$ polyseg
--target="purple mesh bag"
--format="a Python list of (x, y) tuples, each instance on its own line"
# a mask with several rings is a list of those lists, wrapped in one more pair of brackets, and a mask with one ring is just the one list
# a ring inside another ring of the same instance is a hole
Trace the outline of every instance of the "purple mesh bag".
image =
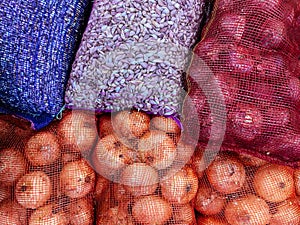
[(73, 0), (67, 1), (49, 0), (33, 1), (29, 0), (21, 1), (16, 1), (2, 0), (0, 4), (0, 112), (17, 116), (30, 120), (34, 129), (39, 129), (47, 125), (60, 111), (64, 105), (63, 97), (64, 93), (64, 89), (78, 43), (83, 30), (84, 19), (88, 9), (88, 0)]
[(103, 111), (117, 111), (128, 108), (134, 108), (154, 114), (169, 116), (175, 116), (180, 110), (182, 101), (185, 94), (182, 82), (182, 75), (187, 65), (189, 52), (196, 41), (198, 31), (201, 27), (206, 10), (207, 1), (201, 0), (165, 0), (155, 1), (149, 0), (145, 1), (95, 0), (91, 15), (75, 60), (67, 87), (65, 100), (67, 107)]

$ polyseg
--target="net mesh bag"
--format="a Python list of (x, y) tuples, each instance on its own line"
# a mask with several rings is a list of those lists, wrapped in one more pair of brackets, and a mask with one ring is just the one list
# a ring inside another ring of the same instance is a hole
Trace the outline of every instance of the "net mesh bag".
[(212, 18), (206, 27), (201, 40), (194, 49), (193, 60), (189, 69), (189, 97), (197, 106), (198, 114), (189, 113), (190, 106), (186, 104), (183, 111), (193, 133), (193, 122), (199, 121), (202, 128), (200, 132), (199, 139), (205, 143), (209, 140), (221, 143), (238, 152), (245, 152), (272, 162), (292, 166), (299, 166), (299, 127), (298, 123), (299, 113), (299, 44), (298, 39), (299, 33), (297, 23), (299, 19), (299, 3), (295, 1), (222, 1), (216, 1)]
[(88, 5), (89, 1), (83, 0), (61, 1), (52, 0), (50, 1), (15, 1), (3, 0), (0, 4), (0, 94), (1, 98), (0, 103), (0, 112), (15, 115), (30, 120), (34, 129), (40, 129), (48, 124), (60, 111), (64, 104), (64, 96), (66, 81), (71, 69), (71, 65), (75, 55), (76, 49), (83, 31), (83, 27), (86, 16), (88, 12)]
[(70, 79), (67, 86), (65, 99), (68, 108), (99, 110), (106, 112), (123, 110), (129, 108), (134, 108), (155, 114), (164, 115), (175, 115), (179, 113), (184, 95), (182, 81), (182, 74), (186, 68), (188, 60), (188, 54), (197, 39), (198, 30), (203, 26), (208, 6), (212, 4), (208, 1), (189, 0), (171, 1), (164, 0), (160, 1), (123, 1), (121, 5), (119, 0), (111, 1), (94, 1), (92, 12), (73, 65)]
[[(134, 225), (141, 224), (184, 225), (209, 224), (213, 225), (224, 224), (300, 224), (300, 169), (269, 162), (246, 153), (238, 153), (229, 148), (222, 146), (221, 151), (216, 154), (216, 149), (203, 142), (191, 144), (189, 139), (184, 139), (186, 135), (177, 122), (171, 118), (150, 115), (140, 111), (123, 111), (113, 114), (100, 114), (79, 110), (66, 110), (61, 120), (54, 121), (45, 128), (39, 131), (32, 130), (29, 124), (8, 120), (7, 116), (2, 116), (0, 121), (3, 125), (1, 130), (0, 171), (0, 221), (6, 224), (61, 224)], [(3, 141), (14, 134), (14, 141)]]
[[(29, 123), (24, 123), (22, 128), (13, 124), (17, 122), (22, 123), (20, 121), (8, 122), (6, 116), (2, 116), (0, 122), (7, 125), (1, 130), (0, 171), (0, 218), (1, 224), (17, 224), (21, 225), (34, 224), (59, 224), (63, 225), (72, 224), (93, 224), (94, 218), (94, 192), (96, 181), (96, 176), (95, 172), (84, 157), (79, 152), (61, 147), (61, 139), (58, 133), (57, 122), (53, 122), (45, 128), (38, 131), (32, 130)], [(9, 141), (3, 141), (11, 136), (15, 137)]]
[[(132, 109), (111, 113), (100, 113), (93, 110), (64, 110), (61, 120), (55, 120), (39, 131), (32, 130), (28, 122), (5, 115), (0, 116), (0, 223), (9, 224), (63, 224), (132, 225), (232, 225), (251, 224), (255, 225), (300, 224), (300, 181), (299, 156), (297, 149), (297, 123), (298, 111), (297, 78), (298, 56), (297, 41), (299, 5), (292, 1), (231, 1), (216, 1), (211, 19), (203, 33), (203, 37), (195, 48), (189, 72), (188, 83), (189, 93), (185, 98), (180, 121), (170, 117), (155, 115), (139, 110)], [(280, 40), (274, 34), (282, 29), (274, 25), (281, 23), (265, 22), (276, 18), (286, 24), (287, 36)], [(270, 27), (264, 39), (260, 36), (262, 23)], [(256, 36), (251, 33), (250, 26), (256, 32)], [(253, 26), (247, 22), (250, 17)], [(294, 10), (294, 16), (288, 19)]]
[[(197, 224), (292, 224), (299, 224), (299, 209), (299, 196), (296, 195), (295, 188), (297, 189), (297, 175), (293, 176), (298, 172), (291, 167), (277, 164), (273, 164), (259, 158), (243, 153), (237, 153), (229, 149), (225, 149), (212, 161), (205, 157), (201, 157), (203, 150), (199, 151), (200, 156), (194, 158), (194, 167), (202, 172), (199, 177), (199, 188), (193, 203), (195, 210), (198, 215), (197, 220)], [(203, 167), (199, 167), (199, 160), (206, 164), (205, 171)]]

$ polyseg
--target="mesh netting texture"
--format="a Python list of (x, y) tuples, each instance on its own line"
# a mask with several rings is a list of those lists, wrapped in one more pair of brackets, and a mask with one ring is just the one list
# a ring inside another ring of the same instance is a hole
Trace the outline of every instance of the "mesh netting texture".
[[(186, 104), (184, 108), (185, 118), (190, 125), (189, 129), (193, 132), (193, 125), (197, 120), (202, 126), (199, 137), (200, 141), (209, 141), (220, 142), (224, 140), (223, 144), (235, 151), (248, 153), (273, 162), (293, 166), (299, 166), (300, 154), (299, 105), (300, 88), (299, 73), (299, 16), (300, 10), (299, 1), (287, 1), (281, 0), (261, 1), (220, 0), (216, 2), (212, 18), (204, 30), (202, 39), (194, 49), (193, 61), (189, 69), (189, 81), (190, 89), (189, 96), (196, 105), (198, 115), (189, 114), (190, 105)], [(226, 116), (221, 116), (223, 110)], [(223, 129), (225, 133), (219, 131)]]
[(108, 1), (94, 1), (92, 12), (73, 66), (70, 79), (67, 87), (65, 101), (70, 108), (90, 109), (104, 111), (116, 111), (128, 108), (134, 108), (161, 115), (173, 115), (179, 112), (184, 94), (181, 74), (185, 71), (188, 60), (188, 53), (195, 42), (206, 11), (206, 1), (190, 0), (175, 1), (171, 0), (154, 1), (148, 0), (143, 2), (138, 0), (131, 1), (127, 0), (120, 4), (120, 0)]
[[(215, 154), (213, 149), (207, 148), (206, 144), (200, 142), (196, 147), (186, 144), (181, 138), (183, 133), (174, 119), (158, 116), (150, 116), (144, 112), (132, 111), (124, 111), (113, 114), (94, 114), (89, 111), (65, 111), (62, 120), (53, 122), (46, 128), (36, 132), (25, 124), (21, 127), (15, 125), (16, 121), (12, 122), (5, 117), (0, 117), (0, 148), (0, 224), (37, 225), (55, 224), (66, 225), (182, 225), (238, 225), (242, 224), (265, 225), (300, 225), (300, 169), (271, 163), (248, 154), (234, 152), (224, 148), (212, 161), (209, 156)], [(13, 141), (6, 141), (12, 134), (14, 137)]]
[[(91, 16), (74, 64), (66, 99), (70, 107), (92, 109), (88, 110), (63, 110), (61, 119), (56, 119), (39, 130), (32, 129), (28, 121), (7, 115), (0, 115), (0, 224), (33, 225), (256, 225), (300, 225), (300, 159), (299, 142), (300, 128), (298, 124), (300, 100), (299, 64), (300, 4), (293, 0), (216, 0), (211, 19), (203, 31), (201, 41), (196, 45), (189, 70), (188, 84), (189, 92), (185, 99), (180, 123), (172, 117), (149, 114), (149, 111), (167, 114), (174, 113), (157, 99), (143, 105), (134, 105), (136, 109), (118, 111), (119, 108), (131, 106), (131, 96), (118, 95), (118, 88), (127, 83), (121, 79), (130, 77), (130, 71), (139, 78), (140, 74), (155, 74), (154, 71), (168, 71), (163, 63), (143, 59), (138, 67), (134, 64), (130, 70), (119, 54), (127, 47), (133, 48), (133, 52), (126, 52), (126, 57), (135, 61), (138, 57), (130, 57), (146, 45), (142, 42), (137, 44), (135, 38), (141, 37), (147, 40), (148, 52), (153, 53), (150, 39), (161, 34), (153, 28), (158, 23), (164, 29), (165, 19), (170, 26), (159, 32), (178, 43), (186, 40), (173, 26), (173, 16), (177, 19), (187, 10), (200, 20), (201, 15), (194, 14), (196, 8), (187, 1), (180, 1), (187, 9), (171, 0), (161, 1), (148, 1), (142, 4), (136, 1), (122, 1), (126, 7), (122, 8), (120, 1), (116, 0), (110, 4), (106, 1), (95, 1)], [(170, 81), (181, 70), (167, 65), (169, 76), (163, 82)], [(142, 26), (121, 28), (137, 18)], [(171, 55), (167, 42), (159, 42), (159, 48), (166, 48)], [(197, 32), (191, 29), (193, 38), (187, 48), (197, 39)], [(176, 80), (171, 86), (183, 88), (184, 84)], [(138, 98), (140, 92), (133, 88), (129, 92)], [(126, 74), (122, 77), (108, 76), (119, 72)], [(150, 13), (141, 9), (144, 5), (151, 8)], [(146, 18), (147, 12), (159, 20)], [(142, 34), (130, 33), (140, 28)], [(119, 112), (107, 113), (99, 111), (114, 110)], [(160, 13), (170, 15), (164, 18), (159, 17)], [(167, 30), (172, 28), (176, 31), (173, 35)], [(100, 90), (91, 85), (99, 85), (104, 88)], [(145, 84), (145, 88), (151, 89), (151, 85)], [(118, 25), (110, 24), (117, 19)], [(123, 42), (124, 37), (132, 43)], [(111, 52), (107, 56), (103, 49)], [(86, 79), (88, 73), (93, 80)], [(103, 44), (99, 33), (103, 34)], [(118, 67), (125, 66), (121, 72)]]
[(1, 98), (0, 103), (0, 112), (4, 113), (13, 114), (28, 119), (33, 122), (33, 126), (37, 129), (44, 127), (57, 115), (63, 106), (64, 102), (64, 92), (67, 79), (79, 40), (83, 32), (83, 23), (85, 19), (87, 6), (89, 1), (85, 0), (57, 1), (58, 0), (42, 1), (17, 1), (1, 0), (0, 5), (0, 93)]
[(0, 224), (37, 225), (56, 224), (65, 225), (71, 224), (84, 225), (93, 225), (94, 211), (93, 193), (96, 180), (96, 173), (79, 152), (66, 150), (61, 143), (61, 136), (58, 132), (57, 126), (57, 122), (53, 122), (45, 128), (38, 131), (31, 129), (29, 123), (23, 123), (21, 127), (15, 125), (17, 121), (12, 122), (2, 115), (1, 120), (1, 140), (0, 163), (1, 167), (0, 172)]

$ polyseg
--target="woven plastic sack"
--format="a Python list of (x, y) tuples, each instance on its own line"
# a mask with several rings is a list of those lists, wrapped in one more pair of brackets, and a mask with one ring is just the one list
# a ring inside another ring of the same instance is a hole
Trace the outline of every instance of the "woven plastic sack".
[(185, 94), (183, 90), (182, 75), (186, 68), (190, 49), (195, 43), (198, 31), (202, 27), (205, 16), (207, 12), (206, 1), (191, 0), (169, 1), (165, 0), (159, 1), (148, 0), (143, 2), (138, 0), (130, 1), (123, 1), (121, 5), (119, 0), (107, 1), (94, 1), (92, 12), (73, 66), (70, 79), (67, 87), (65, 100), (69, 108), (90, 109), (100, 111), (116, 111), (128, 108), (134, 108), (161, 115), (176, 115), (180, 111), (182, 100)]
[(221, 0), (216, 1), (212, 19), (204, 30), (203, 37), (194, 49), (193, 60), (189, 69), (189, 96), (197, 106), (198, 114), (194, 115), (190, 113), (188, 103), (183, 108), (189, 131), (193, 132), (193, 124), (198, 121), (201, 125), (199, 140), (206, 142), (209, 140), (231, 148), (236, 152), (248, 153), (274, 163), (278, 163), (295, 167), (299, 166), (300, 152), (299, 108), (300, 96), (299, 65), (299, 29), (298, 25), (299, 15), (299, 3), (295, 1), (283, 1), (279, 0), (265, 1), (244, 1), (234, 0), (230, 1)]
[(0, 4), (0, 112), (15, 115), (27, 119), (31, 121), (35, 129), (39, 129), (47, 125), (60, 111), (64, 104), (64, 94), (66, 82), (71, 69), (71, 65), (83, 30), (83, 26), (87, 12), (89, 1), (85, 0), (59, 1), (54, 0), (48, 1), (13, 1), (3, 0)]

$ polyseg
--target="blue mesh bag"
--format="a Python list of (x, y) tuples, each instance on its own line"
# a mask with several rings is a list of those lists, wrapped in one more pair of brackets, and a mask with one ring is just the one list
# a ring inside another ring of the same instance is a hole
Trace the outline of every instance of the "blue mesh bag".
[(75, 53), (83, 30), (84, 24), (89, 7), (89, 0), (83, 0), (0, 0), (0, 112), (10, 114), (30, 120), (34, 129), (39, 129), (50, 123), (61, 110), (64, 105), (63, 99), (65, 86)]

